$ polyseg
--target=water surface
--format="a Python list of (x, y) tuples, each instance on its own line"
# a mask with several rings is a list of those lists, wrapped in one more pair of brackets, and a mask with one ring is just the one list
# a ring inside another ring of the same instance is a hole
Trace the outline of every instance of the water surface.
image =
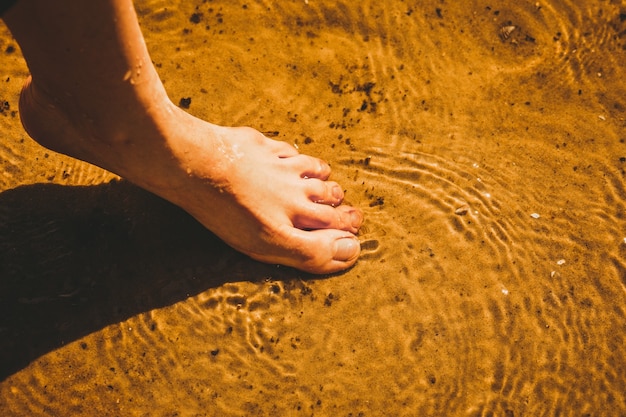
[(365, 253), (353, 269), (333, 276), (313, 277), (288, 268), (257, 264), (225, 246), (181, 211), (95, 167), (49, 152), (29, 139), (20, 127), (16, 100), (27, 71), (16, 45), (4, 29), (0, 38), (0, 164), (0, 286), (1, 415), (138, 415), (225, 416), (330, 415), (334, 416), (419, 415), (626, 415), (626, 123), (626, 7), (618, 1), (475, 1), (451, 3), (440, 1), (176, 1), (147, 0), (135, 2), (149, 48), (171, 97), (195, 115), (220, 124), (249, 125), (329, 161), (351, 204), (362, 207), (367, 219), (360, 236)]

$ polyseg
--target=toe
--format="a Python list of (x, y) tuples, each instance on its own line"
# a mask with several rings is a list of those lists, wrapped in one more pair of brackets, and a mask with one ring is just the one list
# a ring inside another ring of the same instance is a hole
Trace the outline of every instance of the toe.
[(293, 229), (290, 243), (297, 247), (298, 255), (290, 259), (285, 264), (307, 272), (319, 274), (325, 274), (338, 272), (346, 269), (352, 266), (358, 259), (360, 252), (360, 242), (353, 234), (337, 230), (325, 230), (305, 231)]
[(363, 223), (364, 217), (362, 211), (354, 207), (346, 205), (342, 205), (333, 209), (339, 212), (342, 218), (343, 223), (348, 226), (347, 228), (342, 230), (347, 230), (353, 233), (357, 233)]
[(350, 236), (351, 237), (342, 237), (334, 240), (334, 248), (333, 261), (337, 262), (348, 263), (356, 259), (360, 253), (360, 243), (358, 239), (354, 237)]
[(330, 176), (331, 170), (330, 166), (322, 160), (317, 158), (302, 154), (299, 154), (295, 156), (284, 160), (286, 164), (290, 164), (292, 169), (297, 171), (300, 173), (300, 177), (305, 178), (313, 178), (325, 180)]
[(312, 202), (300, 207), (298, 211), (291, 216), (293, 226), (299, 229), (307, 230), (322, 229), (335, 229), (345, 231), (352, 233), (356, 233), (362, 224), (363, 216), (360, 210), (350, 206), (344, 206), (334, 207), (327, 205), (314, 203)]
[(333, 181), (323, 181), (311, 178), (305, 180), (306, 182), (307, 190), (310, 201), (320, 204), (324, 204), (334, 206), (340, 205), (344, 197), (344, 193), (340, 185)]
[(275, 152), (279, 158), (291, 158), (300, 154), (297, 149), (289, 143), (285, 142), (268, 139), (272, 142), (275, 148)]

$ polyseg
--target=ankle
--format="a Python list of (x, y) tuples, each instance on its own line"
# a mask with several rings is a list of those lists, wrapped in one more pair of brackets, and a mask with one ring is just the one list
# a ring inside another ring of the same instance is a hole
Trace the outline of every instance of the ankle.
[(130, 174), (128, 170), (136, 163), (138, 153), (156, 152), (156, 148), (165, 148), (165, 136), (172, 130), (176, 109), (165, 94), (155, 94), (150, 106), (144, 105), (139, 94), (134, 97), (128, 95), (117, 101), (104, 101), (68, 93), (64, 95), (55, 91), (37, 80), (30, 78), (25, 82), (20, 99), (20, 118), (25, 129), (34, 140), (51, 150), (90, 162), (123, 176)]

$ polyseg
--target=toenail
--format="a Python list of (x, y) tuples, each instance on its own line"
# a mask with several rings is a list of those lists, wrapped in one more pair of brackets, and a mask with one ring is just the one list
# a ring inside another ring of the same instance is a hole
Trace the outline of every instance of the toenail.
[(335, 247), (335, 252), (334, 259), (340, 261), (346, 261), (350, 260), (355, 257), (358, 253), (360, 245), (359, 241), (355, 238), (341, 238), (336, 240)]
[(332, 190), (332, 194), (334, 198), (338, 200), (342, 200), (344, 195), (342, 188), (338, 185), (335, 185)]
[(350, 212), (350, 217), (352, 226), (357, 228), (360, 227), (363, 221), (363, 215), (361, 211), (359, 210), (354, 210)]

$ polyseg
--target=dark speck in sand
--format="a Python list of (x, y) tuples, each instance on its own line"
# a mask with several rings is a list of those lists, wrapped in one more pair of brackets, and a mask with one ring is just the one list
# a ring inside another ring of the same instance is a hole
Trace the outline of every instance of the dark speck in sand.
[(186, 109), (187, 109), (190, 107), (191, 101), (191, 97), (184, 97), (180, 99), (179, 103), (179, 107)]
[(380, 206), (384, 205), (384, 197), (380, 196), (378, 197), (374, 197), (374, 200), (369, 203), (370, 208), (371, 207)]
[(331, 293), (329, 293), (326, 298), (324, 302), (325, 307), (326, 306), (329, 307), (331, 306), (334, 299), (335, 298), (333, 294)]
[(280, 286), (276, 284), (274, 284), (270, 287), (270, 291), (275, 294), (281, 293), (280, 292)]
[(201, 22), (203, 17), (202, 13), (194, 13), (190, 16), (189, 21), (192, 23), (197, 24)]

